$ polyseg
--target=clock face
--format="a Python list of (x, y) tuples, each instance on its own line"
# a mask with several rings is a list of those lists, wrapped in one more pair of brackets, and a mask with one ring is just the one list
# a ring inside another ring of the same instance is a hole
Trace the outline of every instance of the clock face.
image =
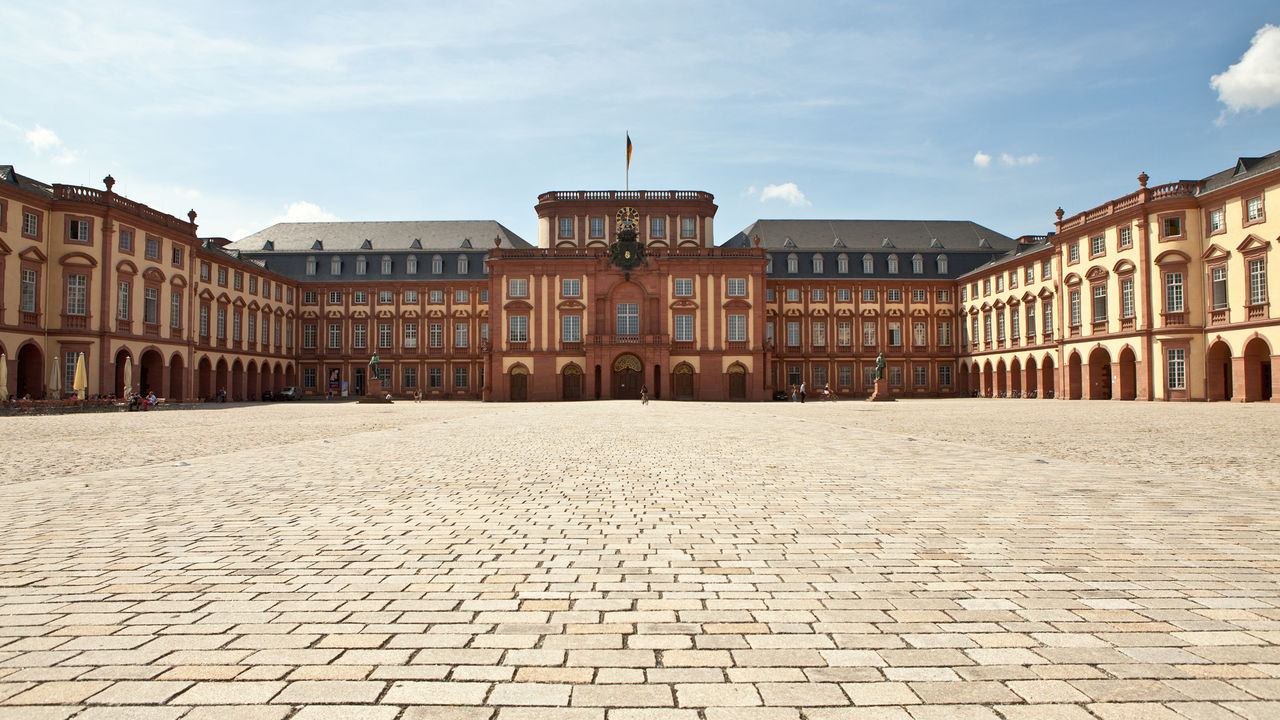
[(638, 220), (639, 215), (637, 210), (632, 207), (628, 206), (620, 209), (616, 214), (617, 228), (619, 231), (625, 227), (634, 227)]

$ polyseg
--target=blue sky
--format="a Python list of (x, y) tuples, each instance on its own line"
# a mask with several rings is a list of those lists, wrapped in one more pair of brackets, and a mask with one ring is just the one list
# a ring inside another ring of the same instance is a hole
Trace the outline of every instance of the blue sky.
[(510, 2), (298, 3), (221, 1), (206, 3), (12, 3), (0, 8), (0, 27), (9, 28), (0, 92), (0, 161), (42, 181), (95, 186), (110, 172), (120, 193), (177, 216), (195, 207), (202, 235), (241, 236), (280, 220), (494, 219), (534, 241), (536, 195), (547, 190), (622, 188), (625, 130), (634, 143), (632, 189), (700, 189), (718, 197), (717, 242), (723, 242), (758, 217), (970, 219), (1012, 236), (1050, 231), (1054, 207), (1075, 213), (1132, 191), (1141, 170), (1156, 184), (1203, 176), (1232, 165), (1236, 156), (1280, 151), (1280, 7), (1273, 1), (1212, 3), (957, 2)]

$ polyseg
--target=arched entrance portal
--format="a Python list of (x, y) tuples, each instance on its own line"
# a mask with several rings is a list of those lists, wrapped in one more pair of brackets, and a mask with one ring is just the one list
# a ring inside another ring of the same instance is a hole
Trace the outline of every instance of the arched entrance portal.
[(138, 387), (138, 392), (145, 394), (153, 392), (159, 396), (163, 396), (163, 359), (159, 352), (153, 349), (142, 353), (139, 361), (140, 371)]
[(1126, 346), (1121, 351), (1118, 359), (1119, 369), (1119, 397), (1123, 400), (1136, 400), (1136, 387), (1137, 379), (1136, 356), (1132, 348)]
[(739, 363), (734, 363), (728, 370), (729, 400), (746, 400), (746, 370), (744, 366)]
[(630, 354), (624, 354), (615, 359), (612, 369), (612, 399), (639, 399), (641, 387), (643, 383), (643, 366), (639, 358)]
[(1089, 376), (1088, 399), (1099, 400), (1108, 400), (1112, 398), (1111, 358), (1106, 348), (1098, 347), (1091, 352), (1089, 358)]
[(171, 358), (169, 366), (169, 387), (167, 392), (168, 397), (176, 401), (181, 401), (185, 398), (184, 375), (184, 365), (181, 355), (175, 353)]
[(45, 392), (44, 365), (43, 354), (35, 344), (27, 344), (20, 349), (17, 358), (15, 390), (15, 397), (20, 398), (29, 397), (34, 400), (43, 399)]
[(1008, 392), (1007, 381), (1007, 370), (1004, 360), (1000, 359), (997, 363), (995, 370), (996, 397), (1007, 397)]
[(1034, 356), (1027, 359), (1024, 369), (1025, 381), (1024, 393), (1026, 397), (1037, 397), (1039, 388), (1038, 377), (1038, 368)]
[(1244, 401), (1249, 402), (1270, 400), (1272, 396), (1272, 369), (1270, 348), (1265, 340), (1260, 337), (1254, 337), (1243, 349)]
[(1082, 366), (1081, 359), (1078, 353), (1073, 351), (1068, 359), (1067, 385), (1068, 399), (1077, 400), (1082, 398)]
[(511, 368), (509, 376), (510, 400), (514, 402), (522, 402), (527, 401), (528, 395), (528, 371), (526, 367), (522, 365), (516, 365)]
[(982, 396), (987, 397), (994, 397), (993, 374), (992, 363), (988, 360), (983, 364), (982, 379)]
[(581, 399), (582, 382), (582, 370), (575, 364), (567, 364), (562, 371), (562, 399), (568, 401), (575, 401)]
[[(127, 349), (122, 349), (115, 354), (114, 370), (115, 368), (114, 388), (113, 392), (117, 398), (123, 398), (125, 395), (125, 388), (132, 385), (132, 378), (125, 375), (125, 369), (126, 362), (131, 356)], [(136, 392), (139, 389), (135, 387), (131, 389)]]
[(1054, 398), (1056, 390), (1056, 379), (1055, 364), (1052, 356), (1046, 355), (1041, 367), (1042, 389), (1042, 397), (1047, 398)]
[(213, 398), (216, 392), (214, 375), (212, 363), (206, 355), (199, 360), (197, 368), (197, 372), (198, 396), (205, 400), (209, 400)]
[(970, 385), (969, 371), (967, 363), (961, 362), (958, 369), (957, 385), (963, 395), (968, 396), (971, 390)]
[(687, 363), (681, 363), (673, 369), (673, 390), (675, 399), (680, 400), (692, 400), (694, 393), (694, 371), (691, 365)]
[(215, 386), (213, 395), (210, 397), (215, 397), (224, 391), (230, 396), (231, 392), (229, 385), (229, 372), (226, 360), (224, 358), (219, 360), (216, 366), (215, 379)]
[(1021, 397), (1023, 388), (1022, 377), (1022, 369), (1019, 359), (1015, 357), (1010, 362), (1009, 370), (1010, 390), (1012, 397)]
[(1207, 401), (1230, 400), (1233, 396), (1233, 380), (1232, 355), (1229, 347), (1225, 342), (1217, 341), (1208, 348), (1206, 357)]

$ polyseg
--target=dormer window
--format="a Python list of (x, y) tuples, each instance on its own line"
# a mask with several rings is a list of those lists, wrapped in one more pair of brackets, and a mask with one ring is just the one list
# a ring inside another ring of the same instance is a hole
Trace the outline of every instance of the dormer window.
[(317, 273), (317, 265), (318, 265), (316, 257), (312, 256), (308, 256), (306, 259), (305, 270), (305, 274), (309, 276), (315, 276)]
[(383, 256), (381, 260), (381, 274), (386, 275), (391, 275), (393, 265), (391, 256)]
[(342, 263), (340, 258), (334, 255), (331, 259), (330, 271), (331, 275), (341, 275)]
[(793, 274), (798, 272), (798, 258), (796, 254), (793, 253), (788, 255), (787, 260), (787, 272)]
[(461, 275), (466, 275), (469, 271), (469, 262), (468, 255), (459, 255), (457, 262), (457, 273)]
[(363, 256), (358, 256), (356, 259), (355, 271), (356, 275), (365, 275), (367, 272), (367, 259)]
[(897, 274), (899, 270), (898, 265), (898, 259), (896, 255), (890, 255), (887, 260), (887, 272), (891, 274)]
[(443, 258), (439, 254), (432, 257), (431, 273), (439, 275), (443, 273)]
[(915, 254), (912, 259), (912, 270), (913, 274), (923, 274), (923, 257), (919, 254)]
[(937, 272), (940, 274), (946, 274), (948, 271), (948, 261), (946, 255), (939, 255), (936, 260), (937, 266)]
[(837, 256), (837, 272), (840, 274), (847, 274), (849, 271), (849, 263), (847, 254), (842, 253)]
[(823, 256), (820, 254), (815, 254), (812, 258), (812, 272), (816, 274), (821, 274), (824, 270)]
[(869, 254), (865, 254), (862, 259), (863, 270), (864, 274), (871, 274), (874, 272), (873, 265), (873, 257)]
[(418, 269), (416, 256), (411, 255), (406, 258), (406, 272), (409, 274), (416, 274)]

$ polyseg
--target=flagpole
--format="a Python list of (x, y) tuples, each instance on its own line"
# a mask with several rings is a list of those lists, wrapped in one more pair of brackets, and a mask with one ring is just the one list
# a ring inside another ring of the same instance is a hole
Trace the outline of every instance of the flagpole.
[(629, 172), (630, 150), (629, 129), (626, 133), (627, 143), (626, 170), (625, 168), (625, 190), (629, 192)]

